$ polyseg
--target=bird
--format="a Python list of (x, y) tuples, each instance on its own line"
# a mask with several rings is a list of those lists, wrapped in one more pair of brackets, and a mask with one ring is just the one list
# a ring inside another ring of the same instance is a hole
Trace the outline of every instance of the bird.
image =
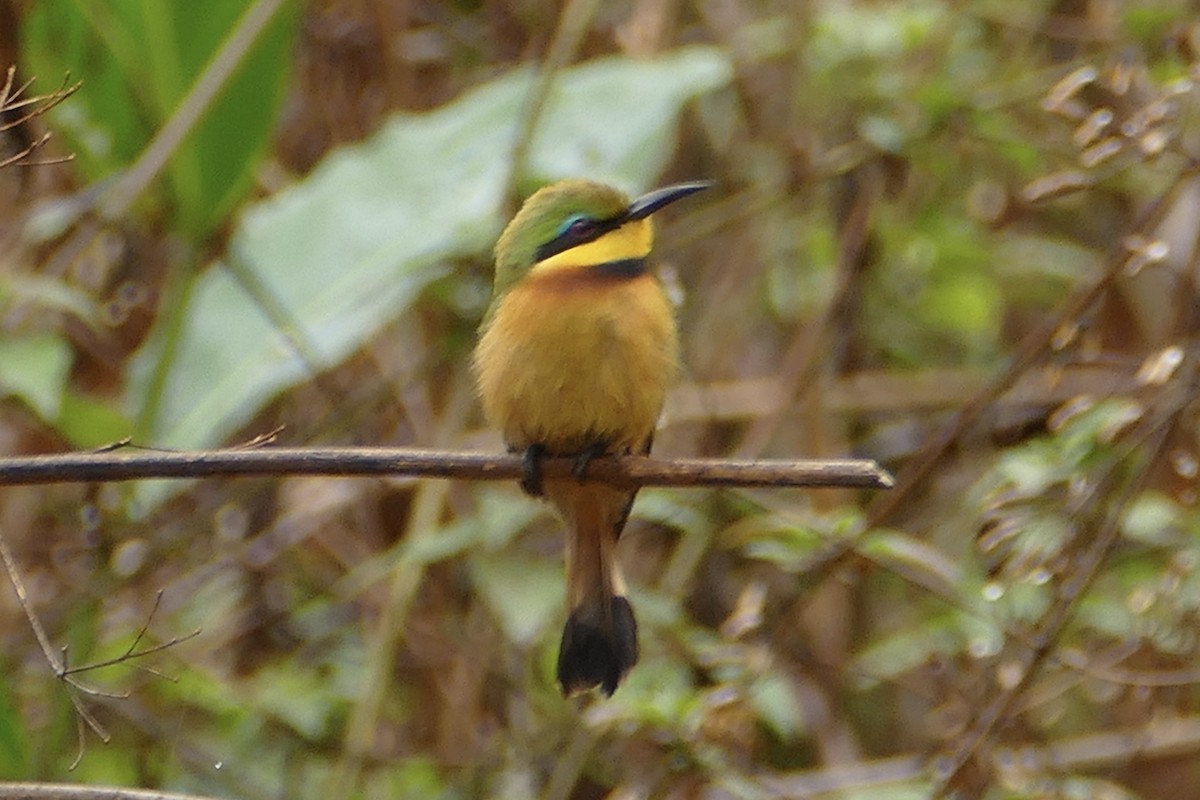
[[(633, 199), (607, 183), (571, 178), (547, 185), (530, 195), (496, 241), (493, 297), (481, 324), (472, 364), (477, 390), (487, 423), (500, 431), (509, 451), (523, 454), (522, 489), (551, 501), (566, 525), (567, 616), (561, 639), (555, 677), (567, 697), (597, 688), (610, 697), (638, 659), (637, 625), (616, 557), (616, 547), (637, 491), (584, 480), (588, 461), (601, 455), (649, 453), (657, 421), (679, 366), (679, 343), (673, 304), (647, 263), (653, 241), (652, 213), (712, 185), (708, 182), (680, 183)], [(571, 477), (541, 480), (540, 459), (551, 456), (575, 458)]]

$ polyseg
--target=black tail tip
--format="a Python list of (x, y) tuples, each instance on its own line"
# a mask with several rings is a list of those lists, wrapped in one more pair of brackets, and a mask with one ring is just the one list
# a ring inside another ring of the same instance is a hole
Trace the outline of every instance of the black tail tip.
[(572, 610), (564, 627), (557, 667), (557, 677), (565, 696), (569, 696), (599, 686), (606, 696), (611, 696), (620, 682), (638, 660), (637, 627), (631, 606), (624, 596), (611, 597), (610, 615), (608, 621), (598, 605), (584, 605)]

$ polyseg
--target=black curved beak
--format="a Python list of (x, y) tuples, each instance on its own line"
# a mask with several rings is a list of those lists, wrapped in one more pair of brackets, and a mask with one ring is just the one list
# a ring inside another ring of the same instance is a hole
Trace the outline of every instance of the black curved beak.
[(698, 181), (673, 185), (655, 190), (634, 200), (628, 207), (624, 215), (624, 220), (639, 220), (646, 217), (671, 203), (695, 193), (713, 186), (711, 181)]

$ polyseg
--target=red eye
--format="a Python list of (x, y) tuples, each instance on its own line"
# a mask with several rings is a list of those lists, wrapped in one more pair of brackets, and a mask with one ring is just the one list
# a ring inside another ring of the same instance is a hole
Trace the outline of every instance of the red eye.
[(595, 223), (590, 219), (583, 217), (579, 217), (570, 221), (567, 227), (566, 232), (571, 238), (580, 239), (589, 235), (594, 229)]

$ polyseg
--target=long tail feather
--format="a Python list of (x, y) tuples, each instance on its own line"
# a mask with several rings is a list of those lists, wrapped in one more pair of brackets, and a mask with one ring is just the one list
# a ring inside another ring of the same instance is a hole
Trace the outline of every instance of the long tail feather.
[(610, 696), (638, 658), (637, 627), (616, 559), (616, 543), (628, 511), (632, 493), (598, 485), (582, 485), (574, 481), (547, 483), (547, 494), (564, 516), (568, 529), (566, 553), (568, 614), (560, 647), (557, 676), (564, 693), (570, 695), (598, 686)]

